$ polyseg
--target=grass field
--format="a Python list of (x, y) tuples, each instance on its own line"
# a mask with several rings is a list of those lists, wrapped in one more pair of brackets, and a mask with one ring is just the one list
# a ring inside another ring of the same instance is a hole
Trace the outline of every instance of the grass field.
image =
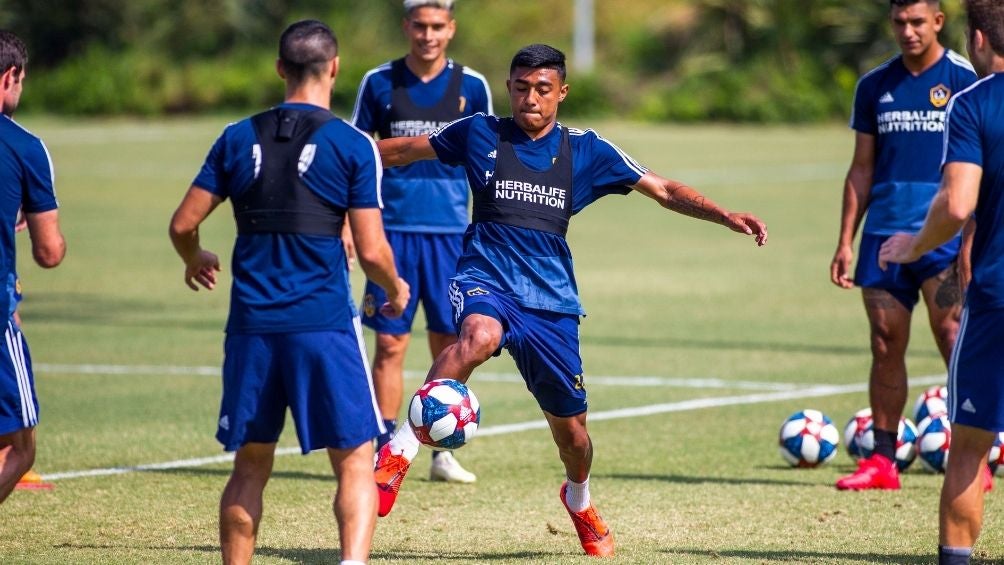
[[(828, 266), (836, 239), (841, 183), (850, 153), (851, 134), (844, 128), (664, 127), (610, 123), (593, 126), (655, 171), (692, 183), (729, 208), (755, 211), (770, 225), (770, 243), (764, 248), (718, 227), (668, 213), (638, 195), (602, 200), (578, 216), (569, 234), (587, 315), (581, 330), (595, 446), (592, 493), (617, 536), (619, 563), (933, 563), (937, 538), (937, 499), (942, 477), (911, 468), (900, 492), (839, 493), (831, 484), (854, 466), (843, 450), (830, 465), (814, 470), (789, 470), (776, 452), (777, 428), (787, 415), (806, 406), (821, 409), (841, 425), (866, 403), (867, 329), (858, 293), (839, 290), (828, 282)], [(41, 407), (36, 468), (57, 484), (52, 492), (16, 492), (0, 509), (0, 563), (218, 563), (216, 505), (230, 468), (214, 438), (229, 268), (219, 291), (192, 293), (182, 284), (182, 266), (167, 241), (167, 221), (226, 119), (207, 118), (147, 122), (24, 120), (46, 140), (53, 156), (69, 254), (60, 269), (46, 272), (30, 264), (25, 238), (20, 243), (24, 328), (32, 349)], [(482, 402), (482, 435), (458, 454), (480, 478), (475, 485), (451, 486), (427, 481), (428, 454), (421, 454), (392, 513), (378, 523), (372, 563), (586, 563), (557, 495), (563, 472), (536, 406), (505, 357), (485, 365), (469, 382)], [(337, 563), (337, 530), (329, 508), (334, 486), (325, 455), (279, 457), (267, 492), (256, 563)], [(1003, 486), (987, 497), (987, 521), (976, 553), (983, 562), (1004, 562)], [(942, 375), (944, 368), (921, 315), (916, 321), (908, 368), (914, 377)], [(203, 245), (228, 257), (234, 231), (227, 204), (202, 229)], [(429, 366), (419, 333), (407, 365), (416, 376)], [(287, 450), (297, 444), (289, 428), (280, 445)]]

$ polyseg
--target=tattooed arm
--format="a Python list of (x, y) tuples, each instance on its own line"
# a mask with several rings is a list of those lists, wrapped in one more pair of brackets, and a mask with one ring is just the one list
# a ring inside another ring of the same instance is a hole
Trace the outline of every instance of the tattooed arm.
[(755, 236), (755, 241), (759, 247), (767, 243), (767, 229), (765, 224), (753, 214), (731, 212), (721, 207), (698, 191), (680, 182), (664, 178), (648, 171), (632, 188), (656, 201), (663, 207), (684, 215), (719, 224), (737, 232)]

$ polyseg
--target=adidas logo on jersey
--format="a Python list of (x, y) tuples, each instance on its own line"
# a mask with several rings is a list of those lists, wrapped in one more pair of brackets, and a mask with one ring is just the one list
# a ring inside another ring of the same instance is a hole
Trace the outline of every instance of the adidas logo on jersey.
[(976, 414), (976, 408), (968, 397), (962, 404), (961, 409), (967, 412)]
[(890, 103), (894, 102), (894, 99), (890, 92), (886, 92), (879, 100), (879, 103)]
[(494, 150), (494, 149), (489, 153), (488, 152), (487, 157), (493, 159), (497, 158), (497, 150)]

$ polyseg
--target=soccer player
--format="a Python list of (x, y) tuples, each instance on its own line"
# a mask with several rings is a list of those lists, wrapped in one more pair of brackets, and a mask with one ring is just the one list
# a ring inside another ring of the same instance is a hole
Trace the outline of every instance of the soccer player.
[[(583, 315), (565, 235), (571, 216), (602, 196), (637, 191), (675, 212), (723, 225), (733, 231), (754, 236), (758, 246), (767, 243), (767, 226), (752, 214), (728, 212), (686, 184), (658, 177), (591, 130), (570, 129), (557, 121), (557, 109), (568, 93), (564, 53), (540, 43), (522, 49), (512, 58), (507, 88), (513, 115), (510, 119), (478, 114), (452, 123), (430, 135), (379, 140), (378, 145), (386, 167), (429, 158), (464, 167), (473, 192), (473, 222), (466, 232), (464, 250), (449, 289), (459, 341), (443, 350), (431, 367), (427, 379), (447, 377), (466, 382), (475, 368), (506, 347), (543, 412), (551, 431), (567, 476), (559, 492), (587, 555), (606, 556), (614, 554), (614, 537), (590, 500), (589, 478), (594, 449), (586, 428), (587, 406), (578, 335), (579, 317)], [(420, 445), (410, 427), (404, 425), (378, 453), (377, 480), (380, 493), (380, 516), (390, 512), (407, 470)]]
[[(461, 251), (463, 234), (468, 224), (468, 186), (463, 169), (428, 161), (385, 170), (382, 184), (384, 200), (383, 221), (401, 276), (409, 283), (413, 298), (400, 318), (388, 319), (374, 307), (384, 300), (382, 289), (371, 281), (367, 282), (362, 308), (362, 324), (376, 331), (373, 377), (377, 399), (387, 431), (378, 438), (377, 449), (387, 442), (395, 429), (402, 402), (404, 361), (419, 300), (424, 307), (429, 347), (433, 358), (455, 341), (447, 288)], [(447, 48), (456, 30), (452, 0), (404, 0), (403, 30), (410, 43), (409, 54), (367, 72), (360, 86), (352, 119), (357, 128), (384, 138), (427, 134), (451, 121), (480, 112), (493, 114), (489, 89), (483, 76), (447, 57)], [(474, 482), (477, 476), (463, 468), (450, 452), (434, 451), (429, 479), (465, 483)]]
[(277, 70), (287, 86), (283, 104), (228, 126), (214, 144), (202, 168), (171, 220), (170, 237), (185, 264), (184, 281), (192, 290), (215, 288), (219, 266), (218, 256), (200, 247), (199, 226), (224, 199), (232, 199), (237, 229), (232, 265), (233, 279), (223, 367), (223, 393), (216, 437), (227, 451), (236, 451), (233, 471), (221, 497), (219, 523), (222, 554), (225, 563), (250, 563), (262, 512), (262, 494), (271, 472), (275, 448), (289, 406), (303, 453), (325, 447), (338, 482), (333, 511), (338, 522), (343, 564), (367, 561), (376, 519), (376, 491), (373, 485), (373, 441), (381, 428), (358, 320), (349, 287), (347, 260), (340, 235), (345, 215), (349, 215), (360, 265), (369, 277), (384, 288), (389, 302), (382, 306), (389, 315), (401, 312), (410, 297), (407, 284), (397, 276), (380, 218), (380, 161), (372, 139), (330, 113), (329, 103), (339, 64), (336, 36), (324, 23), (308, 20), (292, 24), (281, 34)]
[(967, 564), (981, 529), (983, 512), (982, 477), (996, 433), (1004, 430), (1004, 351), (1001, 347), (1004, 329), (1004, 230), (999, 213), (1004, 205), (1004, 94), (1004, 4), (998, 0), (967, 0), (969, 56), (983, 80), (955, 95), (948, 108), (941, 185), (919, 234), (896, 234), (882, 245), (879, 258), (883, 266), (895, 269), (895, 263), (912, 263), (953, 236), (975, 212), (975, 231), (972, 252), (972, 280), (968, 288), (960, 331), (949, 372), (949, 416), (952, 423), (952, 444), (940, 500), (939, 563), (946, 565)]
[[(0, 30), (0, 212), (3, 223), (0, 229), (0, 266), (6, 284), (16, 279), (15, 251), (15, 225), (19, 210), (23, 210), (27, 228), (30, 234), (33, 258), (40, 267), (49, 268), (57, 266), (65, 256), (65, 241), (60, 230), (52, 162), (43, 142), (13, 121), (12, 117), (19, 104), (25, 78), (28, 55), (24, 43), (11, 32)], [(0, 358), (0, 502), (6, 499), (21, 478), (30, 471), (35, 457), (35, 427), (38, 422), (38, 403), (35, 391), (31, 360), (27, 344), (14, 317), (13, 293), (10, 289), (0, 295), (6, 303), (8, 318)]]
[[(877, 266), (877, 251), (884, 240), (895, 232), (919, 230), (926, 210), (937, 189), (945, 110), (951, 96), (977, 80), (971, 65), (963, 57), (942, 46), (937, 39), (945, 19), (937, 0), (891, 0), (890, 19), (901, 53), (860, 78), (855, 94), (851, 125), (855, 132), (855, 149), (845, 182), (838, 244), (830, 266), (831, 282), (844, 289), (861, 286), (864, 306), (869, 321), (872, 356), (869, 384), (869, 398), (874, 423), (875, 447), (873, 455), (863, 461), (854, 473), (837, 480), (836, 487), (843, 490), (900, 489), (900, 477), (894, 461), (897, 433), (908, 391), (905, 358), (913, 309), (922, 294), (935, 340), (946, 364), (958, 330), (961, 302), (959, 257), (960, 236), (931, 252), (917, 263), (882, 271)], [(866, 212), (854, 278), (849, 277), (854, 236)]]

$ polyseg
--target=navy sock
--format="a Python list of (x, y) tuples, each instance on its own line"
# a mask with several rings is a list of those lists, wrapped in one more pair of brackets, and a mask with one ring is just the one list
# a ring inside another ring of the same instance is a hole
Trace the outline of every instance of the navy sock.
[(969, 565), (972, 551), (971, 547), (952, 547), (939, 545), (938, 552), (938, 561), (939, 565)]
[(875, 443), (874, 453), (883, 456), (892, 461), (895, 461), (895, 449), (897, 437), (897, 432), (894, 432), (873, 428), (874, 439)]
[(386, 433), (378, 435), (376, 439), (376, 449), (378, 450), (388, 443), (396, 430), (396, 419), (384, 419), (383, 421), (387, 431)]

